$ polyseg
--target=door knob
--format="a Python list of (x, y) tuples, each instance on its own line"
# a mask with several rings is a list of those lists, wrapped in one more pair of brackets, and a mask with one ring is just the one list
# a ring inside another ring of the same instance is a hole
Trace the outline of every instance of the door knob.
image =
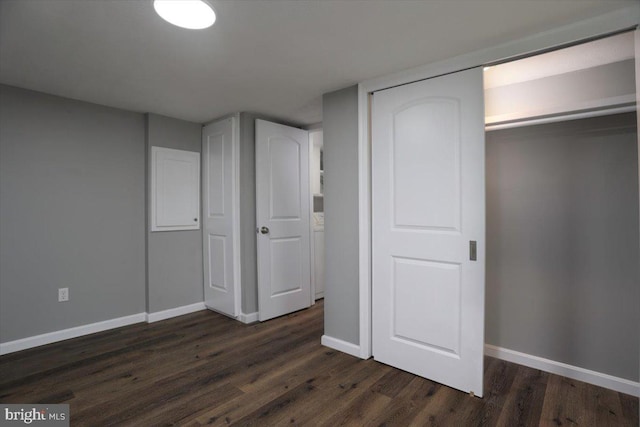
[(264, 226), (262, 228), (261, 226), (260, 232), (263, 234), (268, 234), (269, 232), (269, 228)]

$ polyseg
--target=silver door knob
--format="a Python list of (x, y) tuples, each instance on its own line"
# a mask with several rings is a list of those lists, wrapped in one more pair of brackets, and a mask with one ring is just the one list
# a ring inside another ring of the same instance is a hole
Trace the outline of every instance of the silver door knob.
[(260, 232), (263, 234), (268, 234), (269, 232), (269, 228), (264, 226), (262, 228), (261, 226)]

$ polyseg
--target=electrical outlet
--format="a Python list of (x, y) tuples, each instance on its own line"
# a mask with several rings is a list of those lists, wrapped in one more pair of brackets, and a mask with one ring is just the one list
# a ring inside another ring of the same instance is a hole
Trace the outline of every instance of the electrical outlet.
[(62, 302), (69, 301), (69, 288), (59, 288), (58, 291), (58, 302)]

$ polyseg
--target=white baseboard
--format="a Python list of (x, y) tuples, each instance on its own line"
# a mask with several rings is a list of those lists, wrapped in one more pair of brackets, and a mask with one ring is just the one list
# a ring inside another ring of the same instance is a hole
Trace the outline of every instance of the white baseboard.
[(640, 383), (598, 372), (535, 356), (496, 346), (485, 344), (485, 355), (537, 369), (610, 389), (637, 397), (640, 397)]
[(136, 314), (71, 328), (21, 339), (4, 343), (0, 343), (0, 355), (7, 354), (23, 350), (48, 344), (103, 331), (146, 321), (146, 312)]
[(259, 314), (258, 312), (254, 312), (252, 313), (242, 313), (238, 316), (238, 320), (246, 324), (257, 322), (259, 319)]
[(335, 338), (325, 335), (323, 335), (321, 339), (321, 344), (324, 346), (343, 352), (356, 357), (360, 358), (360, 346)]
[(146, 322), (151, 323), (206, 309), (204, 302), (201, 302), (193, 304), (153, 313), (140, 313), (132, 315), (76, 327), (21, 339), (4, 343), (0, 343), (0, 355), (7, 354), (52, 343), (117, 328), (137, 323)]
[(148, 313), (146, 317), (147, 322), (151, 323), (187, 314), (199, 311), (205, 310), (206, 308), (204, 301), (188, 305), (174, 308), (152, 313)]

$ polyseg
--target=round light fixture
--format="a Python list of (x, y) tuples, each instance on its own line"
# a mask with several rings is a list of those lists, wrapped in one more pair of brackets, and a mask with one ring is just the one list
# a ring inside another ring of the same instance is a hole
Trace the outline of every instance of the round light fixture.
[(154, 8), (157, 14), (171, 24), (184, 28), (191, 29), (202, 29), (207, 28), (213, 25), (216, 19), (216, 14), (211, 5), (206, 0), (154, 0)]

